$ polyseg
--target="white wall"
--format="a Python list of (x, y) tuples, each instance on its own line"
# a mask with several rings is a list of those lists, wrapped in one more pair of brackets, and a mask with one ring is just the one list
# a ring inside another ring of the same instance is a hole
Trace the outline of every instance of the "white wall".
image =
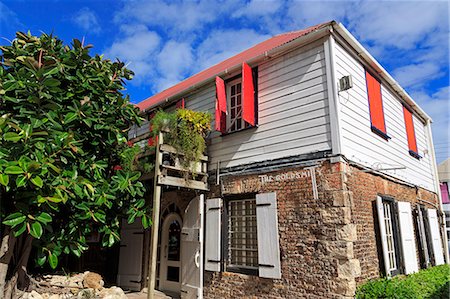
[[(264, 62), (258, 66), (258, 103), (259, 127), (233, 133), (223, 136), (217, 132), (212, 132), (208, 151), (210, 162), (209, 169), (215, 169), (219, 160), (221, 168), (246, 164), (331, 149), (331, 141), (324, 54), (323, 44), (322, 42), (303, 48), (298, 49), (280, 57)], [(214, 115), (215, 105), (215, 85), (212, 83), (186, 98), (186, 108), (201, 111), (208, 111)]]
[(383, 171), (388, 174), (405, 181), (436, 192), (432, 172), (431, 155), (427, 153), (428, 147), (428, 138), (425, 125), (415, 114), (413, 119), (417, 143), (418, 151), (423, 158), (419, 160), (413, 157), (409, 153), (402, 106), (400, 99), (382, 84), (382, 95), (387, 134), (392, 138), (387, 141), (371, 131), (371, 126), (365, 78), (365, 70), (362, 64), (347, 52), (343, 47), (336, 43), (335, 50), (335, 72), (336, 80), (347, 75), (351, 75), (353, 80), (353, 88), (347, 91), (340, 92), (338, 97), (340, 104), (342, 154), (349, 160), (360, 163), (372, 168), (380, 168), (405, 167), (407, 169)]

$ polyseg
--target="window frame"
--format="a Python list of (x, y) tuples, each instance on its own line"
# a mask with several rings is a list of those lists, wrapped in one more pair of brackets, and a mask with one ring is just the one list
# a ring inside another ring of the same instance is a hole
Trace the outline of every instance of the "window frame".
[[(259, 126), (258, 119), (259, 121), (258, 96), (258, 67), (256, 66), (252, 68), (253, 81), (254, 89), (255, 113), (255, 125), (253, 126), (243, 120), (243, 118), (241, 121), (246, 123), (247, 125), (238, 130), (230, 131), (230, 121), (231, 116), (230, 107), (231, 103), (229, 90), (231, 89), (230, 84), (240, 81), (241, 85), (241, 114), (242, 112), (243, 100), (243, 96), (242, 92), (243, 88), (242, 83), (242, 72), (225, 80), (224, 79), (225, 85), (226, 100), (227, 108), (226, 125), (226, 129), (224, 133), (221, 133), (222, 136), (224, 136), (243, 131), (256, 128)], [(240, 117), (242, 118), (242, 113)]]
[[(375, 133), (377, 135), (383, 138), (384, 140), (389, 141), (391, 138), (387, 133), (386, 119), (385, 114), (383, 102), (382, 84), (380, 79), (373, 75), (373, 74), (370, 70), (366, 69), (365, 70), (365, 80), (367, 97), (369, 113), (370, 125), (371, 131)], [(385, 132), (380, 128), (379, 128), (373, 124), (372, 112), (371, 105), (371, 94), (369, 88), (368, 79), (367, 75), (370, 75), (373, 79), (379, 83), (379, 86), (380, 90), (379, 90), (381, 106), (381, 111), (383, 119), (384, 126)]]
[[(237, 273), (255, 276), (259, 276), (259, 267), (254, 268), (250, 268), (243, 266), (242, 267), (237, 265), (229, 266), (228, 262), (230, 253), (229, 248), (229, 217), (230, 213), (229, 208), (229, 201), (250, 200), (254, 200), (255, 204), (255, 218), (256, 216), (256, 194), (251, 194), (244, 194), (229, 196), (223, 198), (223, 208), (222, 219), (221, 238), (222, 245), (221, 258), (221, 272), (228, 272)], [(255, 233), (257, 242), (256, 243), (256, 250), (258, 250), (257, 229), (257, 224)], [(259, 262), (258, 255), (257, 256), (257, 262)]]
[[(404, 264), (402, 251), (400, 244), (400, 232), (398, 215), (398, 211), (395, 199), (391, 197), (379, 195), (382, 200), (383, 208), (385, 219), (382, 220), (386, 222), (386, 216), (384, 206), (386, 203), (389, 207), (391, 225), (393, 244), (394, 254), (396, 266), (395, 270), (391, 270), (385, 274), (392, 277), (400, 274), (404, 273)], [(382, 245), (380, 250), (383, 250)], [(387, 236), (387, 231), (385, 233)], [(388, 243), (388, 240), (385, 241)]]

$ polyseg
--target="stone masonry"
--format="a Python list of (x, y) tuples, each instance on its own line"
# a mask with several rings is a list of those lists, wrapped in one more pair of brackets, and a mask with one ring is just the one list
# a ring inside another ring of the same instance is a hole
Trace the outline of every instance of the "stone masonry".
[[(425, 190), (413, 188), (361, 170), (344, 162), (330, 163), (327, 159), (317, 163), (317, 167), (309, 175), (305, 175), (306, 167), (287, 168), (272, 172), (237, 176), (225, 176), (221, 178), (221, 185), (217, 186), (211, 185), (212, 189), (209, 198), (241, 194), (252, 194), (270, 192), (277, 192), (278, 217), (282, 279), (268, 279), (250, 275), (226, 272), (218, 273), (205, 271), (204, 294), (205, 298), (353, 298), (357, 285), (368, 279), (380, 276), (379, 265), (375, 234), (375, 225), (372, 204), (378, 194), (390, 195), (399, 200), (406, 200), (416, 202), (421, 199), (436, 203), (436, 195)], [(314, 199), (311, 174), (315, 174), (319, 199)]]

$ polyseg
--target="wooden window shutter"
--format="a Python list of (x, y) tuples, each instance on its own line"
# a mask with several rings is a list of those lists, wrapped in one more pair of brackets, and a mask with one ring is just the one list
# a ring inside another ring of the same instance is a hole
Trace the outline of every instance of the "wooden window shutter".
[(255, 93), (253, 76), (253, 72), (251, 67), (247, 63), (243, 62), (242, 67), (242, 84), (243, 102), (242, 111), (243, 115), (242, 116), (244, 120), (252, 126), (255, 126), (256, 122), (255, 121)]
[[(151, 147), (151, 146), (155, 146), (157, 144), (157, 140), (158, 136), (153, 136), (148, 139), (148, 141), (147, 145)], [(148, 115), (149, 125), (149, 131), (152, 132), (153, 130), (152, 124), (152, 120), (154, 117), (156, 113), (153, 111)]]
[(369, 104), (370, 115), (371, 123), (371, 129), (376, 133), (383, 137), (383, 138), (387, 139), (389, 138), (386, 134), (386, 128), (383, 107), (381, 88), (380, 82), (376, 79), (366, 70), (366, 82)]
[(216, 131), (223, 133), (227, 132), (226, 131), (226, 120), (227, 108), (226, 97), (225, 84), (224, 80), (219, 77), (216, 77), (216, 96), (215, 119), (215, 127)]
[(279, 245), (278, 223), (277, 214), (277, 208), (276, 193), (256, 194), (257, 233), (259, 274), (260, 277), (280, 279), (281, 277), (281, 269)]
[(206, 210), (205, 233), (205, 270), (219, 272), (221, 265), (221, 222), (222, 200), (221, 198), (215, 198), (206, 200)]
[(428, 209), (427, 211), (431, 237), (432, 245), (434, 256), (435, 264), (433, 265), (440, 265), (445, 263), (444, 260), (443, 254), (442, 243), (440, 233), (440, 229), (439, 222), (437, 217), (437, 213), (435, 209)]
[(414, 233), (413, 226), (414, 228), (413, 222), (411, 206), (410, 202), (398, 202), (397, 204), (400, 232), (401, 238), (400, 236), (403, 255), (405, 274), (410, 274), (418, 271), (418, 263), (416, 253), (416, 246)]
[(404, 118), (405, 124), (409, 153), (413, 156), (417, 158), (419, 158), (417, 144), (414, 127), (413, 118), (412, 114), (410, 110), (404, 106), (403, 107)]
[(378, 195), (376, 201), (376, 206), (379, 225), (380, 236), (382, 248), (382, 252), (384, 263), (384, 268), (386, 275), (386, 276), (390, 276), (388, 251), (387, 242), (385, 219), (383, 204), (382, 198)]
[(180, 99), (178, 102), (177, 100), (175, 107), (176, 105), (176, 109), (185, 109), (185, 99), (184, 98)]

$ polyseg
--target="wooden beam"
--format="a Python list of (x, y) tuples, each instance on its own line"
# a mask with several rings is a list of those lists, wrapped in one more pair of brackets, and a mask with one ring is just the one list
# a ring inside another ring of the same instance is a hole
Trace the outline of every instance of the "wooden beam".
[(149, 260), (148, 281), (148, 290), (147, 299), (154, 299), (155, 283), (156, 277), (157, 252), (160, 215), (161, 189), (157, 179), (160, 175), (160, 166), (162, 163), (162, 154), (159, 150), (159, 146), (163, 141), (163, 134), (159, 133), (158, 143), (156, 149), (156, 155), (154, 171), (154, 182), (153, 205), (152, 219), (153, 223), (151, 233), (151, 239)]
[(208, 191), (208, 185), (206, 182), (191, 180), (186, 180), (185, 178), (181, 178), (169, 176), (159, 176), (158, 179), (158, 183), (163, 185), (167, 185), (180, 187), (194, 189), (206, 191)]
[[(162, 144), (161, 143), (160, 148), (161, 151), (175, 154), (183, 156), (184, 155), (183, 153), (179, 153), (174, 147), (167, 144)], [(201, 161), (208, 161), (208, 157), (203, 155), (201, 155), (200, 158)]]

